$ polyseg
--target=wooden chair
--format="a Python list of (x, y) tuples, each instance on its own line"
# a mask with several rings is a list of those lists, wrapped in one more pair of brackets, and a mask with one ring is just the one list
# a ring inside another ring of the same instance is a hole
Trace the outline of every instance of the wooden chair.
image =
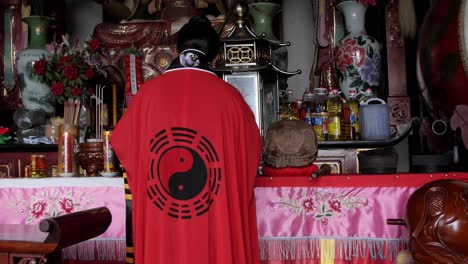
[(98, 236), (105, 232), (113, 220), (110, 211), (105, 207), (100, 207), (42, 220), (39, 225), (8, 224), (0, 225), (0, 264), (42, 264), (44, 263), (57, 264), (61, 263), (61, 249), (90, 239)]

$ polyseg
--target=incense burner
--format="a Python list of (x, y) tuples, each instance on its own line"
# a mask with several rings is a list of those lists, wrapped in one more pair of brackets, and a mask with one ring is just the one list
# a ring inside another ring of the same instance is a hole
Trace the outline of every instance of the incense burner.
[(77, 154), (77, 158), (81, 167), (86, 171), (86, 176), (90, 176), (92, 177), (99, 176), (99, 172), (103, 170), (103, 142), (87, 142), (85, 143), (80, 143), (79, 146), (80, 150)]

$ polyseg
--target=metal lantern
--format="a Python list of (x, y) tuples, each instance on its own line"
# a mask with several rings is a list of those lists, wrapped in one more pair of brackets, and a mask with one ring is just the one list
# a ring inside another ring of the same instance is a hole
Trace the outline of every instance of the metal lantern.
[[(247, 23), (247, 16), (248, 6), (242, 2), (238, 2), (233, 13), (237, 16), (232, 21), (228, 16), (226, 19), (227, 23), (220, 31), (226, 30), (226, 26), (232, 26), (222, 39), (222, 47), (217, 57), (212, 65), (212, 70), (220, 74), (224, 80), (237, 88), (251, 109), (254, 114), (262, 135), (268, 128), (271, 123), (279, 119), (279, 104), (280, 80), (301, 73), (301, 69), (291, 73), (281, 69), (277, 66), (275, 52), (282, 48), (290, 45), (290, 42), (282, 43), (276, 43), (266, 39), (266, 34), (263, 33), (257, 36), (249, 27)], [(228, 23), (233, 21), (234, 25)]]

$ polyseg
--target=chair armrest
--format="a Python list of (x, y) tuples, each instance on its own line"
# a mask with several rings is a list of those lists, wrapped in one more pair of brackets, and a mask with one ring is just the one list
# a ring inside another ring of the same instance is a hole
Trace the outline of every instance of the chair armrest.
[(44, 242), (45, 243), (56, 243), (57, 245), (56, 250), (58, 250), (93, 238), (98, 236), (105, 232), (112, 222), (112, 216), (107, 207), (100, 207), (68, 214), (42, 220), (39, 225), (39, 229), (43, 232), (48, 232), (49, 234)]

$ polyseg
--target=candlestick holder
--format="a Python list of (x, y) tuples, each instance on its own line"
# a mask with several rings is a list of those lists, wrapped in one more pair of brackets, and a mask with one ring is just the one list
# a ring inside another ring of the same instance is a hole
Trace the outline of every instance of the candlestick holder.
[(119, 174), (115, 167), (115, 158), (112, 146), (111, 145), (111, 139), (112, 131), (105, 130), (102, 135), (103, 139), (103, 171), (100, 172), (101, 175), (105, 177), (113, 177), (118, 175)]
[(79, 163), (82, 168), (86, 171), (86, 176), (94, 177), (99, 176), (99, 172), (104, 168), (103, 163), (103, 141), (97, 141), (95, 142), (87, 142), (79, 144), (79, 151), (76, 155)]

